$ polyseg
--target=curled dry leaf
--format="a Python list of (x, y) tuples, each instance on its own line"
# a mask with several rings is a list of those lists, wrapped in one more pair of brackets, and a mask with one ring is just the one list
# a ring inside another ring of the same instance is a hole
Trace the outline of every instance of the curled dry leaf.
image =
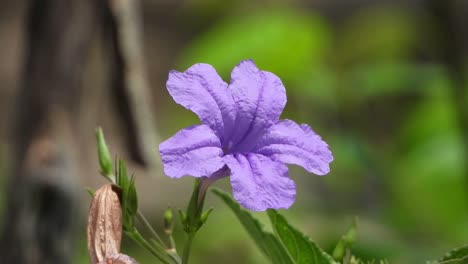
[(126, 255), (122, 254), (115, 254), (113, 255), (108, 257), (103, 261), (98, 264), (138, 264), (134, 259)]
[[(92, 264), (103, 263), (110, 263), (108, 262), (101, 262), (107, 259), (106, 258), (119, 253), (122, 235), (122, 211), (119, 199), (119, 190), (117, 186), (111, 184), (107, 184), (98, 189), (93, 197), (88, 215), (87, 232), (88, 253), (89, 253)], [(127, 263), (125, 262), (109, 262), (112, 263)]]

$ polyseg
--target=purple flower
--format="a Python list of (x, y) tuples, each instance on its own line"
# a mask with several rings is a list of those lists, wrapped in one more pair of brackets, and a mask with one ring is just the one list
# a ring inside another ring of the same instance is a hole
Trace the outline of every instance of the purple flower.
[(285, 89), (280, 79), (272, 73), (259, 70), (251, 59), (239, 63), (232, 71), (230, 84), (225, 83), (210, 64), (195, 64), (184, 72), (170, 71), (167, 83), (167, 89), (175, 101), (198, 115), (202, 123), (188, 127), (178, 132), (159, 146), (165, 173), (170, 177), (179, 178), (185, 175), (196, 177), (207, 177), (212, 180), (229, 174), (234, 197), (245, 208), (256, 211), (263, 211), (269, 208), (288, 208), (294, 203), (296, 191), (295, 183), (289, 178), (286, 163), (298, 165), (317, 175), (326, 175), (329, 171), (329, 163), (334, 159), (327, 144), (307, 125), (279, 119), (287, 100)]

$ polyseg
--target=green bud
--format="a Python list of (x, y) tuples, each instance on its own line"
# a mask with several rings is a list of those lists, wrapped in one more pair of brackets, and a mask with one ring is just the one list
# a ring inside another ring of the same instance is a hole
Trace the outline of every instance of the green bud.
[(173, 223), (173, 213), (171, 208), (169, 207), (165, 210), (164, 215), (164, 229), (167, 234), (171, 234), (172, 233)]
[(108, 178), (112, 175), (112, 163), (110, 153), (105, 141), (103, 133), (101, 128), (99, 126), (96, 131), (96, 137), (98, 149), (98, 154), (99, 162), (102, 174)]
[(332, 255), (335, 260), (337, 261), (341, 261), (343, 258), (345, 254), (345, 243), (342, 238), (338, 243), (333, 251)]
[(348, 247), (352, 246), (353, 245), (356, 239), (357, 231), (357, 218), (355, 218), (349, 228), (347, 232), (343, 238), (345, 241)]
[(351, 248), (352, 244), (354, 243), (356, 238), (357, 228), (356, 221), (357, 223), (357, 218), (355, 218), (349, 228), (345, 235), (342, 236), (340, 240), (337, 244), (332, 254), (334, 259), (338, 261), (341, 261), (345, 255), (347, 249)]

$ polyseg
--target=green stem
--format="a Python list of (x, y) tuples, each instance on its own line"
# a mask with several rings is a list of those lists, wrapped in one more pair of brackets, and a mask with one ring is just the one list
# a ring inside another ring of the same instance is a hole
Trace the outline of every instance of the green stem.
[(134, 231), (129, 232), (129, 236), (138, 244), (146, 249), (163, 263), (166, 264), (173, 264), (173, 263), (170, 258), (166, 255), (154, 249), (151, 245), (151, 244), (146, 241), (136, 229), (132, 230)]
[(157, 233), (153, 228), (149, 222), (141, 212), (141, 211), (138, 210), (137, 212), (137, 216), (139, 220), (143, 223), (153, 236), (160, 245), (166, 248), (168, 248), (167, 247), (163, 241)]
[(206, 191), (209, 184), (205, 182), (201, 179), (195, 179), (194, 187), (192, 195), (188, 205), (186, 215), (187, 214), (184, 231), (188, 234), (188, 238), (185, 245), (182, 257), (182, 264), (187, 264), (189, 259), (191, 249), (193, 240), (196, 234), (199, 229), (203, 224), (202, 216), (203, 210), (204, 201), (206, 196)]
[[(172, 259), (176, 264), (181, 264), (181, 259), (180, 257), (175, 250), (176, 249), (168, 248), (164, 250)], [(160, 244), (154, 239), (150, 239), (151, 244), (155, 246), (154, 247), (158, 248), (162, 248)]]
[(181, 260), (178, 254), (174, 251), (171, 251), (167, 253), (171, 256), (171, 257), (177, 264), (181, 264)]
[(184, 248), (184, 250), (182, 260), (182, 264), (187, 264), (190, 254), (191, 246), (196, 233), (191, 233), (188, 235), (188, 239)]
[(169, 243), (169, 248), (167, 248), (176, 253), (177, 253), (176, 247), (175, 246), (175, 242), (173, 237), (172, 234), (170, 235), (168, 235)]
[(351, 251), (348, 247), (346, 250), (345, 256), (343, 260), (343, 263), (345, 264), (349, 264), (351, 260)]

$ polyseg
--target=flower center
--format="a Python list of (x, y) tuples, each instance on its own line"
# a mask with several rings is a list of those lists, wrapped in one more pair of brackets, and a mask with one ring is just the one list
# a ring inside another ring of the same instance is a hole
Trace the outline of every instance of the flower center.
[(224, 155), (228, 154), (232, 154), (232, 150), (233, 144), (232, 140), (229, 140), (226, 145), (225, 144), (222, 148), (223, 152)]

